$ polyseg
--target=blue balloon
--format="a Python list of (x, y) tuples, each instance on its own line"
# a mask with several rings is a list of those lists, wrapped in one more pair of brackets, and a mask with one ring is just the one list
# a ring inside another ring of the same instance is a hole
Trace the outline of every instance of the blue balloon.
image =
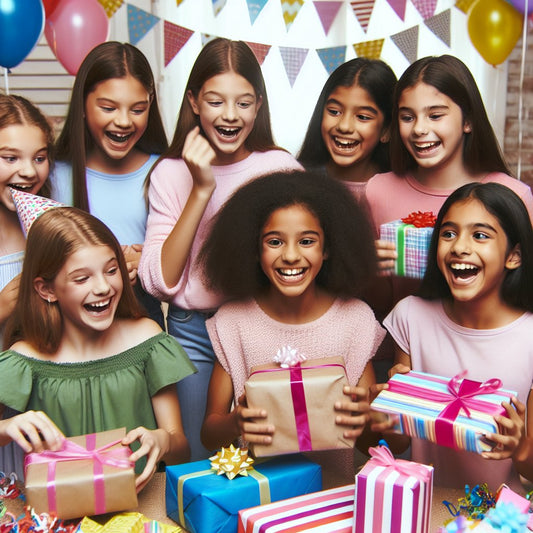
[(19, 64), (26, 58), (40, 38), (43, 32), (45, 15), (44, 7), (41, 0), (0, 0), (0, 66), (7, 68), (12, 68)]

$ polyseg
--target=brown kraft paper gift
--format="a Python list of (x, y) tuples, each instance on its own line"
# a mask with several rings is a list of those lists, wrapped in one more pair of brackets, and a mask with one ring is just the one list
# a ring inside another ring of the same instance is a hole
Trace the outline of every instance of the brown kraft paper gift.
[[(261, 408), (267, 410), (267, 418), (260, 421), (275, 426), (272, 443), (268, 445), (250, 444), (250, 449), (256, 457), (293, 453), (302, 451), (336, 449), (353, 447), (353, 441), (343, 437), (344, 428), (335, 423), (334, 402), (345, 399), (342, 388), (348, 384), (343, 357), (331, 357), (306, 361), (300, 363), (302, 383), (298, 383), (299, 378), (295, 372), (291, 381), (291, 368), (281, 368), (274, 363), (252, 368), (251, 374), (245, 385), (247, 403), (250, 408)], [(302, 396), (305, 396), (305, 409), (302, 403)], [(298, 415), (299, 422), (295, 421)]]
[[(95, 468), (96, 459), (55, 460), (55, 474), (49, 472), (49, 462), (32, 462), (26, 466), (25, 477), (25, 491), (28, 503), (37, 513), (54, 512), (61, 520), (125, 510), (137, 507), (137, 496), (135, 486), (134, 465), (124, 468), (124, 456), (121, 455), (119, 461), (120, 466), (102, 465), (103, 473), (103, 482), (97, 481), (95, 477)], [(94, 434), (94, 448), (97, 449), (121, 439), (125, 436), (125, 428)], [(88, 439), (93, 440), (93, 436), (84, 435), (67, 439), (84, 448), (88, 447)], [(119, 450), (123, 446), (119, 443), (101, 452), (102, 457), (113, 457), (113, 452)], [(49, 498), (53, 499), (48, 486), (48, 476), (55, 481), (55, 506)], [(103, 483), (104, 491), (98, 490), (98, 486)], [(43, 454), (29, 454), (39, 456)], [(127, 455), (131, 453), (128, 448)], [(96, 475), (98, 478), (98, 466)]]

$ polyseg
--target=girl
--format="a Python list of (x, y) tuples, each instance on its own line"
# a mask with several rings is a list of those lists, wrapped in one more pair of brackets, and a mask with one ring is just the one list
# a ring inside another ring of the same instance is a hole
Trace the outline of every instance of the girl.
[[(310, 360), (335, 354), (344, 357), (350, 387), (345, 388), (346, 400), (335, 405), (337, 423), (346, 427), (345, 437), (354, 440), (361, 435), (368, 412), (367, 389), (375, 380), (370, 360), (385, 334), (370, 308), (358, 298), (375, 269), (375, 253), (368, 221), (348, 190), (340, 184), (316, 172), (275, 173), (254, 181), (237, 191), (219, 213), (201, 254), (210, 286), (237, 300), (223, 305), (206, 324), (217, 356), (210, 383), (206, 413), (202, 431), (203, 439), (208, 449), (228, 445), (242, 435), (244, 441), (269, 444), (276, 429), (261, 422), (267, 415), (266, 409), (248, 409), (243, 395), (245, 382), (253, 366), (272, 362), (277, 350), (286, 344), (296, 348)], [(323, 473), (325, 486), (348, 483), (354, 476), (353, 450), (335, 450), (324, 455), (320, 451), (314, 459), (328, 457)], [(369, 443), (358, 442), (359, 447), (366, 452)]]
[(26, 452), (58, 448), (62, 437), (102, 431), (126, 426), (128, 432), (122, 443), (127, 446), (138, 440), (139, 446), (131, 458), (134, 462), (146, 456), (146, 465), (136, 482), (139, 491), (153, 474), (159, 461), (180, 462), (188, 460), (189, 448), (182, 429), (180, 413), (174, 383), (194, 372), (194, 368), (179, 345), (150, 319), (143, 318), (128, 279), (126, 264), (119, 244), (111, 232), (102, 222), (85, 212), (74, 208), (58, 207), (45, 212), (34, 223), (29, 232), (18, 301), (6, 329), (6, 341), (12, 347), (0, 355), (0, 372), (3, 378), (0, 393), (0, 402), (24, 413), (0, 422), (0, 445), (13, 440)]
[(227, 198), (242, 184), (269, 171), (297, 168), (298, 164), (291, 155), (275, 146), (271, 131), (268, 102), (260, 66), (251, 49), (243, 42), (217, 38), (205, 45), (192, 68), (171, 146), (159, 161), (150, 176), (149, 195), (150, 211), (147, 228), (146, 242), (139, 267), (140, 276), (146, 291), (160, 299), (169, 301), (168, 331), (178, 339), (200, 371), (197, 375), (180, 383), (178, 389), (184, 420), (184, 429), (191, 445), (193, 461), (210, 456), (210, 451), (203, 448), (200, 439), (200, 429), (205, 410), (208, 383), (215, 358), (204, 323), (222, 302), (223, 296), (208, 290), (201, 279), (195, 260), (206, 234), (207, 224)]
[[(25, 245), (25, 240), (10, 191), (14, 188), (35, 194), (39, 192), (45, 196), (49, 196), (50, 188), (48, 178), (51, 161), (54, 138), (52, 129), (42, 112), (24, 97), (0, 94), (0, 345), (5, 322), (13, 311), (17, 297)], [(15, 468), (22, 463), (22, 453), (18, 447), (10, 445), (0, 450), (0, 471), (8, 473), (15, 471), (20, 477), (23, 470)], [(11, 416), (15, 413), (10, 411), (6, 416)]]
[[(53, 188), (52, 197), (62, 203), (75, 206), (88, 211), (106, 223), (123, 246), (132, 280), (136, 280), (138, 264), (146, 229), (147, 208), (144, 196), (144, 182), (149, 170), (159, 155), (168, 147), (158, 107), (154, 78), (149, 63), (140, 50), (127, 43), (105, 42), (95, 47), (83, 61), (75, 78), (70, 105), (64, 126), (57, 142), (57, 157), (59, 161), (52, 176)], [(151, 316), (163, 327), (163, 318), (159, 302), (145, 293), (139, 283), (134, 287), (139, 298)]]
[(391, 120), (393, 88), (396, 82), (396, 75), (384, 61), (365, 58), (357, 58), (344, 63), (335, 70), (326, 82), (319, 97), (314, 111), (298, 158), (306, 168), (324, 167), (329, 175), (344, 182), (358, 199), (363, 195), (365, 183), (376, 173), (390, 170), (388, 152), (389, 130)]
[[(503, 404), (510, 418), (495, 417), (503, 431), (502, 435), (485, 435), (498, 445), (493, 452), (478, 455), (437, 446), (426, 441), (412, 439), (413, 460), (435, 465), (436, 484), (463, 489), (465, 483), (487, 482), (490, 488), (503, 483), (520, 486), (517, 472), (533, 480), (533, 444), (530, 429), (533, 423), (533, 348), (530, 341), (533, 321), (533, 234), (527, 210), (518, 196), (505, 186), (494, 183), (472, 183), (459, 188), (447, 199), (439, 213), (430, 247), (428, 268), (420, 290), (420, 297), (409, 296), (398, 304), (384, 322), (396, 343), (398, 364), (391, 373), (412, 369), (450, 377), (467, 370), (467, 378), (479, 381), (500, 377), (504, 387), (519, 392), (511, 404)], [(524, 427), (525, 403), (527, 406), (527, 431)], [(488, 467), (484, 459), (499, 459)]]

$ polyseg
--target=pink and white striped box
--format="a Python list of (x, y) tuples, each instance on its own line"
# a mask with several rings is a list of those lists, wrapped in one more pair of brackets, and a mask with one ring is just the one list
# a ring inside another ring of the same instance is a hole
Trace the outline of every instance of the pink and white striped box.
[(250, 508), (239, 512), (239, 520), (238, 533), (276, 533), (280, 532), (291, 533), (302, 532), (327, 533), (352, 533), (354, 510), (354, 493), (355, 487), (354, 484), (284, 500), (274, 503)]

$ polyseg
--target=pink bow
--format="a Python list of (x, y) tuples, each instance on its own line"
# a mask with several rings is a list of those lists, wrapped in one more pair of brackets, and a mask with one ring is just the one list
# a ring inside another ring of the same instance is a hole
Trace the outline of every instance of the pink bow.
[(376, 446), (378, 447), (369, 448), (369, 453), (371, 457), (370, 461), (374, 464), (389, 469), (393, 469), (399, 473), (409, 477), (413, 476), (426, 482), (431, 478), (431, 471), (420, 464), (413, 462), (400, 459), (395, 459), (389, 448), (385, 446)]

